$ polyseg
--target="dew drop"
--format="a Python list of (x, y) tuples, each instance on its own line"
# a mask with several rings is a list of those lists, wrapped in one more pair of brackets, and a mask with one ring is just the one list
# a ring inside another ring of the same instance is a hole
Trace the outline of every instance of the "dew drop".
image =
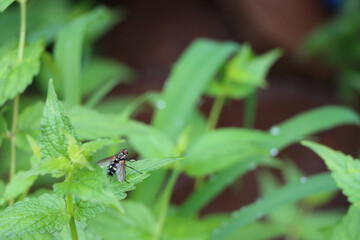
[(257, 219), (260, 219), (264, 217), (264, 214), (262, 213), (257, 213), (257, 217), (256, 215)]
[(270, 155), (274, 157), (277, 156), (279, 152), (277, 148), (271, 148), (270, 151)]
[(307, 177), (303, 176), (300, 178), (300, 183), (304, 184), (305, 183), (307, 182)]
[(166, 106), (166, 102), (162, 100), (158, 101), (157, 100), (156, 107), (161, 110), (165, 108)]
[(280, 130), (278, 126), (273, 126), (272, 128), (271, 126), (270, 132), (272, 135), (276, 136), (280, 134)]
[(249, 169), (251, 170), (255, 170), (257, 166), (257, 164), (256, 163), (253, 163), (249, 164)]
[(182, 119), (178, 119), (175, 121), (175, 125), (180, 127), (183, 126), (184, 122)]

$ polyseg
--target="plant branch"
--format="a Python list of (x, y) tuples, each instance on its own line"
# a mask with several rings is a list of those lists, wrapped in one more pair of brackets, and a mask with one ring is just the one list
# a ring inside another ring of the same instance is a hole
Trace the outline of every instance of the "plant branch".
[(73, 207), (72, 196), (71, 194), (67, 194), (66, 198), (67, 208), (67, 212), (71, 217), (69, 223), (71, 234), (71, 236), (72, 240), (78, 240), (78, 236), (75, 222), (74, 217)]
[(215, 129), (222, 110), (222, 108), (225, 102), (225, 97), (223, 96), (217, 96), (215, 100), (212, 107), (211, 111), (209, 115), (209, 118), (207, 122), (207, 129), (210, 130)]
[(255, 88), (254, 92), (245, 99), (244, 118), (244, 127), (249, 128), (253, 128), (255, 119), (257, 103), (257, 91)]
[[(14, 178), (16, 170), (16, 139), (17, 123), (18, 117), (19, 101), (20, 97), (18, 93), (14, 99), (13, 106), (12, 126), (11, 131), (11, 159), (9, 175), (9, 181), (10, 181)], [(20, 32), (18, 52), (18, 64), (22, 64), (21, 63), (23, 59), (25, 45), (26, 27), (26, 0), (21, 0), (19, 1), (20, 7)], [(14, 201), (14, 197), (9, 200), (9, 206), (13, 205)]]

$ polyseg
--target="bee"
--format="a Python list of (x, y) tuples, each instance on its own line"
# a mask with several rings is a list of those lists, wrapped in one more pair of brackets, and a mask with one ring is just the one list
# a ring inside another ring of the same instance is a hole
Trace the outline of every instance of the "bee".
[(130, 183), (125, 179), (126, 175), (126, 167), (130, 168), (139, 173), (144, 174), (142, 173), (130, 166), (126, 165), (126, 161), (128, 161), (126, 158), (129, 152), (125, 149), (121, 149), (121, 151), (115, 155), (108, 157), (97, 162), (96, 164), (103, 168), (108, 166), (107, 173), (109, 176), (113, 176), (116, 172), (118, 179), (122, 184), (123, 182)]

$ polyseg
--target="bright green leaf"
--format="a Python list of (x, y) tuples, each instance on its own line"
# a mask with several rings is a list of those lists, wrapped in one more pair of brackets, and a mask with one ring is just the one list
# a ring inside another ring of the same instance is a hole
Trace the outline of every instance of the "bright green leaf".
[(167, 134), (173, 141), (177, 140), (178, 136), (183, 128), (187, 123), (207, 85), (227, 59), (237, 48), (236, 44), (230, 42), (220, 43), (204, 39), (200, 39), (192, 43), (182, 55), (175, 65), (164, 88), (162, 108), (157, 110), (154, 117), (154, 126)]
[(65, 200), (54, 194), (45, 194), (37, 198), (27, 198), (22, 201), (16, 203), (12, 206), (7, 208), (2, 212), (0, 214), (0, 237), (3, 238), (16, 236), (28, 232), (52, 233), (56, 231), (61, 231), (64, 225), (68, 223), (71, 217), (65, 213)]
[(360, 210), (358, 207), (354, 206), (350, 206), (350, 207), (347, 214), (346, 215), (342, 220), (335, 228), (332, 235), (332, 240), (353, 240), (360, 239), (360, 234), (359, 230), (360, 226)]
[(237, 211), (217, 229), (214, 230), (211, 239), (215, 240), (220, 239), (225, 239), (241, 227), (272, 211), (286, 204), (290, 204), (295, 202), (310, 195), (322, 192), (331, 191), (337, 188), (335, 183), (329, 174), (319, 174), (309, 178), (304, 182), (297, 182), (291, 183), (271, 193), (260, 200), (248, 206), (244, 207)]
[(66, 139), (67, 139), (68, 149), (68, 154), (71, 161), (78, 164), (84, 165), (89, 165), (89, 163), (84, 155), (83, 155), (81, 147), (79, 146), (77, 141), (74, 137), (67, 133), (65, 133)]
[(74, 216), (77, 221), (86, 221), (89, 219), (93, 218), (100, 213), (104, 212), (106, 208), (105, 207), (103, 204), (99, 203), (95, 203), (88, 201), (84, 201), (80, 200), (76, 202), (76, 207), (74, 211)]
[(37, 177), (37, 175), (35, 171), (21, 171), (17, 172), (13, 179), (6, 185), (5, 191), (3, 196), (0, 202), (0, 204), (2, 204), (8, 201), (12, 198), (15, 198), (24, 193), (28, 191), (29, 189), (33, 184)]
[(192, 176), (200, 176), (224, 169), (236, 163), (256, 154), (259, 156), (263, 156), (276, 155), (279, 150), (285, 145), (287, 144), (288, 140), (284, 138), (270, 135), (270, 134), (258, 131), (247, 129), (225, 128), (209, 132), (203, 135), (192, 144), (185, 155), (186, 158), (183, 163), (185, 172)]
[(40, 67), (40, 63), (39, 59), (44, 48), (44, 45), (42, 41), (36, 41), (25, 47), (23, 59), (19, 64), (18, 59), (18, 46), (14, 43), (8, 44), (3, 46), (0, 50), (0, 106), (4, 104), (7, 100), (12, 99), (18, 94), (22, 93), (28, 85), (30, 85), (34, 77), (38, 74)]
[(121, 212), (123, 211), (122, 207), (117, 200), (115, 196), (108, 187), (108, 182), (106, 174), (99, 166), (95, 166), (93, 171), (86, 168), (81, 169), (74, 173), (73, 178), (69, 181), (54, 184), (54, 191), (59, 194), (63, 195), (70, 194), (74, 194), (82, 200), (87, 201), (99, 202), (108, 205), (112, 206)]
[(360, 206), (360, 191), (359, 193), (360, 185), (360, 160), (354, 160), (350, 155), (345, 155), (339, 151), (335, 151), (331, 149), (320, 144), (308, 141), (305, 141), (301, 143), (312, 150), (322, 158), (329, 169), (338, 186), (342, 189), (343, 193), (347, 196), (349, 201), (357, 206)]
[(52, 81), (50, 79), (49, 84), (48, 94), (47, 98), (46, 103), (41, 121), (40, 138), (40, 152), (42, 160), (64, 157), (68, 157), (68, 150), (67, 148), (65, 132), (69, 134), (74, 137), (76, 136), (74, 129), (64, 111), (62, 104), (58, 100), (54, 88)]
[(91, 157), (93, 153), (97, 152), (99, 150), (108, 145), (112, 145), (116, 143), (120, 143), (123, 141), (115, 141), (111, 139), (98, 139), (82, 144), (80, 148), (82, 153), (87, 159)]
[(309, 135), (344, 124), (351, 124), (360, 125), (360, 119), (358, 114), (354, 111), (352, 109), (340, 106), (327, 106), (323, 107), (319, 107), (297, 115), (271, 128), (270, 131), (273, 135), (280, 135), (289, 137), (304, 136)]
[(0, 12), (4, 12), (8, 6), (12, 4), (14, 1), (15, 0), (1, 0), (0, 3)]
[(100, 235), (106, 240), (114, 239), (114, 236), (118, 236), (124, 239), (136, 239), (140, 240), (149, 239), (147, 240), (153, 239), (154, 234), (156, 226), (155, 219), (150, 210), (145, 205), (136, 202), (124, 201), (123, 203), (125, 211), (125, 214), (119, 214), (113, 211), (108, 210), (104, 213), (100, 214), (95, 218), (89, 221), (89, 225), (96, 233)]

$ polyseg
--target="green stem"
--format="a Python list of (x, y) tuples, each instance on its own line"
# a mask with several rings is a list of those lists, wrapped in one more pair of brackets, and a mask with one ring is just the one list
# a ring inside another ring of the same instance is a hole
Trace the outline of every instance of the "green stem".
[(254, 90), (254, 91), (251, 95), (247, 97), (245, 101), (244, 118), (244, 127), (249, 128), (253, 128), (255, 119), (257, 102), (257, 90)]
[(158, 210), (158, 219), (154, 236), (153, 240), (158, 240), (161, 238), (161, 234), (164, 226), (167, 213), (169, 205), (170, 205), (170, 199), (172, 192), (174, 186), (179, 176), (180, 172), (181, 171), (176, 168), (178, 167), (175, 167), (165, 188), (160, 198), (157, 206), (159, 206)]
[(74, 217), (73, 207), (72, 196), (71, 194), (67, 194), (66, 198), (67, 208), (67, 213), (71, 216), (69, 224), (71, 233), (72, 240), (78, 240), (78, 238), (76, 226), (75, 222)]
[[(13, 104), (12, 129), (11, 127), (11, 160), (9, 174), (9, 181), (10, 181), (14, 178), (16, 170), (16, 139), (17, 123), (18, 117), (19, 101), (20, 97), (18, 93), (15, 98)], [(25, 45), (26, 27), (26, 0), (19, 0), (20, 8), (20, 32), (18, 52), (18, 64), (22, 64), (21, 63), (23, 59)], [(13, 205), (14, 203), (14, 198), (9, 199), (9, 206)]]
[(218, 96), (215, 100), (212, 107), (207, 124), (207, 129), (210, 130), (215, 129), (217, 124), (221, 113), (222, 108), (225, 102), (225, 97), (223, 96)]

